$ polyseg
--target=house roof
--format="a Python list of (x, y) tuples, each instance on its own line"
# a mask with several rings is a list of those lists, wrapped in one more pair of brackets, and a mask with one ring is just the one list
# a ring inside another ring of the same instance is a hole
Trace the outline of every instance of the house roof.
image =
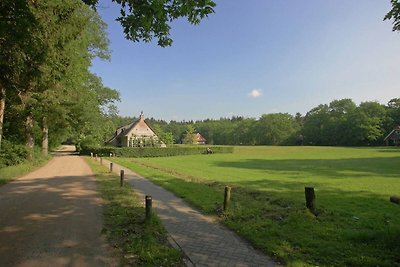
[(197, 142), (206, 142), (207, 141), (200, 133), (196, 133), (195, 135)]
[(400, 133), (400, 126), (398, 126), (394, 128), (384, 139), (385, 142), (392, 134), (396, 132)]
[(129, 123), (129, 124), (122, 126), (118, 128), (117, 129), (114, 134), (106, 143), (109, 143), (115, 140), (116, 138), (124, 136), (127, 136), (131, 131), (133, 129), (137, 126), (143, 129), (144, 128), (149, 128), (154, 134), (154, 130), (145, 122), (144, 116), (142, 111), (139, 118), (137, 121)]

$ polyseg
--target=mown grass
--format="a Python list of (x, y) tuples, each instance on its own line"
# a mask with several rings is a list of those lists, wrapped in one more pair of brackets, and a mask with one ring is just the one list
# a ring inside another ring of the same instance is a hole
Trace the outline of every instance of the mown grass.
[(120, 253), (120, 266), (184, 266), (183, 261), (183, 256), (181, 252), (171, 247), (167, 240), (166, 232), (156, 215), (154, 213), (150, 221), (145, 222), (145, 210), (143, 206), (128, 184), (120, 187), (118, 176), (109, 172), (107, 168), (100, 165), (92, 159), (86, 157), (86, 159), (96, 176), (100, 193), (105, 201), (104, 210), (104, 226), (103, 230), (112, 246)]
[(33, 159), (35, 160), (30, 161), (26, 161), (23, 163), (16, 165), (4, 167), (0, 168), (0, 185), (5, 184), (10, 181), (26, 174), (42, 166), (50, 160), (52, 158), (49, 156), (44, 156), (38, 155), (38, 156)]
[[(293, 266), (313, 265), (332, 266), (400, 266), (400, 206), (393, 204), (388, 201), (390, 195), (400, 195), (400, 149), (389, 148), (290, 147), (235, 147), (235, 154), (223, 154), (137, 159), (117, 158), (115, 161), (149, 178), (187, 200), (207, 214), (219, 214), (223, 222), (269, 255), (286, 264)], [(304, 186), (314, 186), (316, 190), (318, 215), (315, 216), (306, 210), (304, 202)], [(224, 185), (232, 185), (232, 208), (229, 214), (221, 214), (221, 209)]]

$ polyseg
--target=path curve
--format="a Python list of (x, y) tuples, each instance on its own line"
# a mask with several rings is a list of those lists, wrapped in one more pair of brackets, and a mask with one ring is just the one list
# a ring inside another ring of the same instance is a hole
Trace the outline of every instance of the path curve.
[(101, 234), (103, 218), (102, 213), (101, 200), (96, 190), (95, 178), (91, 170), (81, 157), (69, 154), (71, 147), (64, 146), (59, 153), (55, 154), (53, 159), (43, 167), (31, 173), (0, 187), (0, 266), (117, 266), (117, 261), (110, 254), (111, 249), (107, 244)]

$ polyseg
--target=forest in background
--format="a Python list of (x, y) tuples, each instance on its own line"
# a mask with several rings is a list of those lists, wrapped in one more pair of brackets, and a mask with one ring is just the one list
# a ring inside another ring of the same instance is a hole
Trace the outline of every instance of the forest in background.
[[(374, 101), (363, 102), (358, 106), (350, 99), (335, 100), (327, 104), (321, 104), (311, 110), (304, 115), (297, 113), (293, 115), (286, 113), (263, 114), (260, 118), (247, 118), (239, 116), (229, 118), (209, 119), (194, 121), (166, 121), (153, 118), (146, 119), (150, 126), (165, 143), (190, 143), (192, 139), (187, 137), (198, 132), (207, 139), (207, 144), (222, 145), (315, 145), (340, 146), (369, 146), (384, 145), (383, 140), (390, 131), (400, 124), (400, 97), (389, 100), (387, 106)], [(130, 117), (110, 116), (113, 125), (121, 126), (136, 120), (138, 118)]]

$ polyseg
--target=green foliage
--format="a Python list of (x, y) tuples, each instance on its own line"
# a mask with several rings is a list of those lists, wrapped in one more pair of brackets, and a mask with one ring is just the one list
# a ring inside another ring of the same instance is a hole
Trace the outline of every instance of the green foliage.
[[(394, 148), (374, 148), (308, 147), (270, 147), (235, 147), (235, 153), (231, 154), (204, 156), (198, 155), (164, 158), (138, 159), (114, 158), (115, 161), (141, 174), (175, 193), (208, 214), (218, 214), (225, 224), (271, 256), (291, 266), (398, 266), (400, 262), (398, 241), (400, 237), (400, 219), (398, 215), (399, 207), (389, 202), (389, 195), (397, 195), (400, 190), (400, 181), (398, 180), (400, 151)], [(314, 186), (316, 190), (317, 217), (310, 213), (305, 209), (304, 186)], [(223, 189), (225, 185), (232, 186), (232, 208), (228, 214), (221, 214), (223, 198)]]
[[(184, 155), (202, 154), (206, 154), (206, 147), (202, 146), (175, 146), (162, 148), (158, 147), (128, 147), (124, 148), (114, 147), (106, 147), (86, 146), (82, 146), (80, 152), (83, 155), (90, 155), (91, 153), (104, 156), (109, 156), (111, 152), (114, 156), (123, 157), (132, 157), (136, 158), (147, 157), (164, 157)], [(233, 147), (227, 146), (210, 146), (214, 154), (215, 153), (233, 153)]]
[(105, 223), (103, 231), (106, 234), (109, 241), (118, 251), (120, 255), (120, 266), (184, 266), (182, 260), (183, 256), (181, 252), (171, 247), (167, 239), (166, 232), (155, 213), (150, 220), (145, 223), (145, 211), (143, 206), (128, 184), (121, 188), (116, 175), (111, 173), (104, 167), (97, 164), (91, 160), (87, 160), (96, 176), (100, 191), (105, 203), (103, 211)]
[(294, 141), (290, 141), (290, 137), (291, 139), (299, 129), (298, 125), (294, 119), (295, 118), (289, 114), (278, 113), (274, 114), (261, 115), (261, 117), (255, 126), (257, 144), (266, 145), (280, 145), (290, 143), (294, 144)]
[(397, 0), (391, 0), (392, 9), (388, 12), (384, 18), (384, 20), (393, 20), (393, 31), (400, 31), (400, 2)]
[(2, 145), (2, 149), (0, 152), (0, 168), (6, 166), (18, 165), (26, 161), (28, 154), (27, 148), (23, 145), (20, 145), (14, 144), (6, 140), (3, 140)]
[[(305, 144), (314, 145), (339, 145), (346, 146), (369, 145), (379, 145), (383, 143), (383, 139), (386, 134), (393, 129), (392, 120), (392, 116), (390, 112), (390, 108), (376, 102), (364, 102), (357, 106), (349, 99), (333, 100), (329, 105), (320, 105), (310, 111), (306, 114), (301, 132), (304, 136), (305, 140)], [(393, 111), (398, 111), (400, 108), (393, 108)]]
[[(121, 5), (121, 16), (117, 18), (123, 27), (126, 38), (135, 42), (143, 41), (150, 42), (155, 36), (158, 40), (158, 45), (163, 47), (172, 45), (172, 39), (169, 37), (171, 28), (169, 24), (174, 20), (184, 17), (188, 20), (188, 22), (195, 25), (199, 24), (201, 20), (214, 12), (215, 3), (210, 0), (195, 1), (169, 0), (132, 1), (124, 0), (112, 0)], [(83, 0), (85, 3), (94, 7), (98, 2), (98, 0)]]
[[(35, 151), (34, 158), (32, 161), (28, 161), (23, 157), (28, 154), (21, 151), (27, 149), (23, 146), (17, 146), (20, 148), (14, 148), (12, 152), (7, 147), (7, 152), (1, 153), (0, 156), (0, 185), (4, 184), (13, 179), (21, 176), (28, 173), (45, 164), (50, 158), (49, 156), (43, 156), (39, 151)], [(8, 155), (11, 155), (10, 159), (8, 159)], [(8, 147), (9, 143), (4, 146)], [(6, 164), (10, 164), (7, 167)], [(11, 144), (10, 144), (10, 145), (15, 146)]]
[(190, 125), (186, 125), (186, 130), (183, 137), (182, 142), (184, 144), (194, 144), (195, 142), (195, 129), (193, 125), (189, 124)]

